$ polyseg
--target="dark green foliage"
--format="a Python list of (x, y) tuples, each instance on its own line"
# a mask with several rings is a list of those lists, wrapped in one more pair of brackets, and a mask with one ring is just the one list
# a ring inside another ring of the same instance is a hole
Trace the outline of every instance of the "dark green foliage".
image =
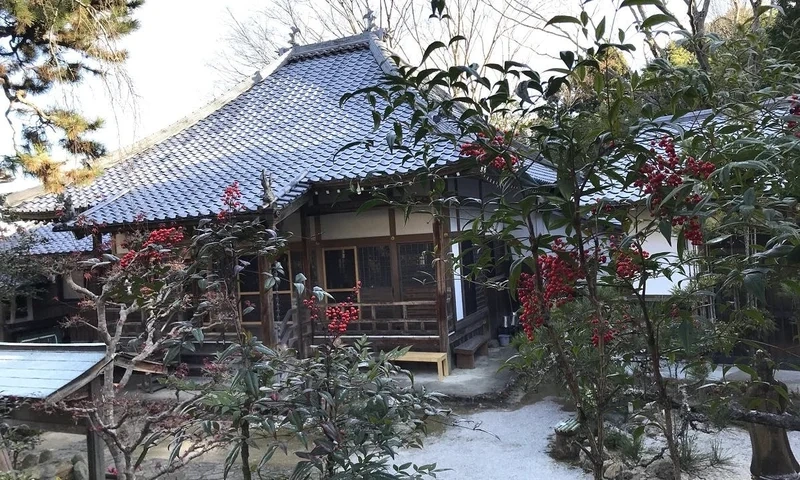
[[(217, 368), (228, 369), (232, 375), (230, 386), (206, 396), (203, 403), (215, 413), (232, 417), (234, 429), (227, 431), (219, 421), (205, 423), (209, 435), (230, 436), (231, 449), (226, 461), (226, 471), (230, 470), (245, 446), (263, 448), (266, 452), (262, 457), (252, 459), (252, 473), (258, 472), (280, 448), (285, 451), (290, 441), (299, 441), (304, 449), (296, 452), (298, 463), (292, 478), (415, 479), (434, 475), (436, 466), (391, 465), (390, 460), (400, 448), (419, 447), (426, 432), (426, 419), (444, 414), (437, 394), (428, 392), (400, 379), (414, 380), (410, 373), (390, 363), (400, 352), (372, 352), (364, 339), (352, 346), (328, 344), (322, 345), (313, 357), (298, 360), (291, 351), (274, 351), (251, 337), (244, 342), (232, 346), (217, 356)], [(248, 436), (242, 435), (241, 427), (246, 424)]]
[(42, 285), (48, 281), (46, 277), (47, 273), (43, 257), (31, 255), (31, 248), (41, 244), (43, 240), (30, 233), (22, 230), (11, 233), (7, 238), (1, 240), (0, 253), (0, 301), (8, 301), (17, 296), (31, 296), (35, 297), (42, 292)]
[(643, 434), (634, 435), (630, 435), (621, 431), (615, 430), (610, 430), (605, 439), (605, 446), (610, 449), (619, 452), (623, 458), (632, 462), (637, 462), (641, 459), (644, 452), (644, 438)]
[(798, 55), (800, 51), (800, 18), (800, 3), (794, 0), (778, 0), (777, 4), (783, 12), (783, 15), (778, 15), (774, 22), (768, 29), (768, 34), (770, 45), (780, 50), (783, 56), (791, 61), (798, 62)]
[[(93, 161), (105, 153), (104, 147), (90, 136), (102, 126), (102, 120), (85, 118), (78, 111), (61, 107), (52, 107), (38, 101), (36, 97), (51, 91), (57, 85), (76, 85), (86, 76), (106, 76), (110, 69), (126, 60), (127, 54), (116, 42), (137, 28), (137, 22), (131, 15), (143, 2), (139, 0), (93, 0), (81, 1), (43, 0), (1, 0), (0, 5), (0, 79), (10, 112), (9, 120), (18, 132), (16, 154), (7, 157), (6, 161), (41, 179), (48, 190), (57, 190), (68, 182), (85, 180), (91, 176)], [(56, 145), (82, 162), (84, 168), (65, 173), (59, 169), (60, 162), (54, 159), (52, 153)]]

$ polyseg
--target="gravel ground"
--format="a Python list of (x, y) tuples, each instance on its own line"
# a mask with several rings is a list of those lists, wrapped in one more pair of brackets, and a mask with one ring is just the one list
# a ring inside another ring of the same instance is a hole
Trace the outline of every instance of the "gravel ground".
[[(547, 453), (549, 438), (553, 431), (553, 426), (571, 415), (552, 399), (548, 398), (513, 410), (484, 410), (461, 416), (460, 421), (465, 427), (449, 427), (441, 433), (428, 438), (423, 449), (402, 451), (395, 463), (412, 462), (419, 465), (436, 463), (438, 468), (450, 470), (440, 473), (437, 478), (448, 480), (480, 480), (489, 479), (528, 480), (532, 479), (555, 480), (577, 480), (590, 479), (591, 475), (569, 465), (555, 461)], [(732, 427), (714, 434), (696, 433), (695, 443), (700, 452), (708, 454), (714, 441), (718, 442), (720, 449), (730, 457), (730, 465), (723, 468), (709, 468), (699, 472), (690, 478), (709, 480), (750, 480), (749, 467), (751, 451), (748, 431)], [(800, 455), (800, 432), (790, 432), (789, 436), (792, 447), (796, 455)], [(653, 442), (648, 442), (648, 447), (657, 447)], [(484, 431), (472, 430), (477, 427)]]
[[(441, 469), (448, 469), (439, 474), (438, 478), (449, 480), (488, 480), (493, 479), (516, 480), (576, 480), (591, 479), (590, 475), (577, 468), (553, 460), (547, 453), (549, 438), (558, 422), (570, 416), (553, 398), (547, 398), (515, 409), (496, 408), (469, 412), (458, 417), (458, 427), (447, 427), (433, 434), (426, 440), (424, 448), (402, 451), (394, 462), (399, 465), (410, 461), (419, 465), (434, 463)], [(750, 442), (748, 433), (743, 429), (732, 427), (714, 434), (696, 433), (695, 444), (702, 453), (710, 453), (712, 442), (717, 442), (721, 450), (730, 457), (730, 465), (723, 468), (707, 469), (692, 478), (707, 480), (749, 480)], [(169, 480), (222, 480), (222, 465), (225, 452), (213, 452), (199, 461), (192, 463), (178, 474), (167, 478)], [(46, 432), (42, 448), (53, 449), (57, 457), (69, 458), (75, 453), (85, 451), (84, 437)], [(276, 470), (290, 471), (294, 457), (278, 455)], [(789, 436), (794, 452), (800, 456), (800, 432), (790, 432)], [(166, 452), (156, 450), (152, 462), (166, 456)], [(649, 440), (647, 448), (656, 448), (658, 444)], [(228, 479), (241, 478), (235, 470)]]
[(551, 399), (547, 399), (513, 410), (487, 410), (461, 416), (459, 420), (463, 427), (450, 427), (440, 434), (428, 438), (423, 450), (408, 450), (401, 453), (395, 463), (413, 462), (419, 465), (436, 463), (438, 468), (451, 469), (436, 476), (442, 479), (490, 479), (521, 480), (541, 479), (550, 480), (575, 480), (592, 478), (579, 469), (557, 462), (547, 455), (549, 437), (555, 424), (571, 415), (562, 410), (560, 405)]

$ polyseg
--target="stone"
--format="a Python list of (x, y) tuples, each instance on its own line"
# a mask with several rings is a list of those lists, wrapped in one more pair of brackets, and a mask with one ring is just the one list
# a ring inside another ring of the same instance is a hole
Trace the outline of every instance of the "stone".
[(655, 479), (662, 480), (675, 480), (673, 466), (671, 460), (663, 458), (654, 462), (647, 467), (646, 470), (647, 475)]
[(593, 472), (593, 465), (588, 455), (582, 450), (581, 450), (579, 454), (579, 465), (584, 471), (589, 472)]
[(493, 349), (498, 349), (500, 346), (498, 340), (494, 339), (493, 339), (488, 342), (488, 348)]
[(46, 449), (41, 452), (38, 458), (38, 462), (41, 463), (46, 463), (52, 461), (54, 457), (53, 451), (48, 449)]
[(624, 471), (624, 466), (621, 462), (613, 461), (607, 464), (604, 469), (603, 478), (607, 480), (618, 480), (620, 475)]
[(87, 462), (80, 461), (73, 465), (72, 478), (74, 480), (89, 480), (89, 470)]
[(634, 472), (629, 470), (622, 470), (617, 476), (614, 480), (634, 480), (635, 476)]
[(56, 480), (57, 476), (56, 475), (56, 465), (51, 462), (48, 463), (40, 464), (40, 477), (37, 477), (41, 480)]
[(76, 454), (72, 457), (71, 462), (73, 465), (80, 462), (87, 463), (88, 465), (88, 463), (85, 456), (81, 454)]
[(27, 454), (22, 460), (20, 464), (20, 469), (27, 469), (33, 467), (39, 463), (39, 459), (36, 455), (32, 454)]
[(55, 473), (56, 478), (63, 480), (70, 480), (72, 477), (73, 464), (69, 461), (62, 461), (57, 464), (56, 471), (56, 475)]
[(22, 471), (23, 475), (22, 479), (23, 478), (31, 478), (39, 480), (43, 479), (44, 475), (42, 471), (42, 466), (37, 464), (30, 468), (27, 468)]

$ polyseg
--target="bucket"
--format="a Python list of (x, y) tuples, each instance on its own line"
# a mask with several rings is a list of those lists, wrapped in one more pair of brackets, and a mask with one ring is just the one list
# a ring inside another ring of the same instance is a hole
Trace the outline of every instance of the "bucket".
[(510, 342), (510, 335), (506, 334), (501, 334), (499, 335), (498, 336), (498, 341), (500, 346), (503, 347), (508, 346)]

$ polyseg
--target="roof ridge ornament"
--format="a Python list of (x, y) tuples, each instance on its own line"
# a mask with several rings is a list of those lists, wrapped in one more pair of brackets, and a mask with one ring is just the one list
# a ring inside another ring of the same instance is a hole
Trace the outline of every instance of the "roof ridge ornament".
[(273, 207), (277, 200), (277, 198), (273, 190), (272, 185), (273, 179), (272, 175), (267, 173), (266, 169), (262, 169), (261, 176), (261, 182), (263, 190), (262, 199), (262, 206), (265, 210)]
[(297, 40), (297, 36), (301, 31), (296, 25), (292, 25), (291, 28), (289, 38), (289, 47), (281, 47), (275, 52), (279, 55), (283, 55), (294, 47), (298, 46)]
[(362, 18), (367, 21), (364, 28), (364, 33), (367, 33), (371, 31), (377, 30), (377, 26), (375, 22), (375, 16), (374, 11), (370, 7)]
[(66, 191), (57, 195), (57, 202), (61, 204), (60, 213), (58, 216), (58, 223), (66, 223), (74, 219), (76, 215), (75, 214), (74, 203), (70, 193)]

